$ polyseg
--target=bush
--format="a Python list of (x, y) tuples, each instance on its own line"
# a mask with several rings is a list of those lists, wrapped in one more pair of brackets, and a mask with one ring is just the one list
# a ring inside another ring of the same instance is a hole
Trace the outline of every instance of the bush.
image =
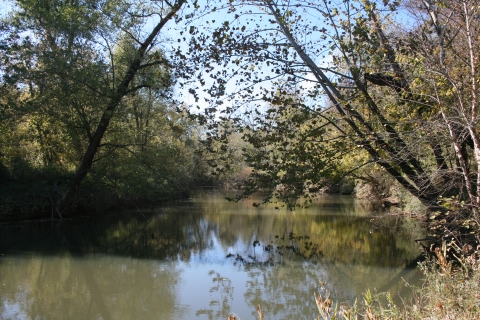
[(52, 213), (52, 204), (56, 203), (60, 196), (60, 191), (68, 182), (71, 176), (68, 172), (54, 167), (47, 167), (39, 169), (33, 167), (23, 160), (19, 158), (13, 160), (8, 169), (5, 165), (3, 174), (5, 178), (0, 181), (0, 221), (20, 220), (25, 219), (50, 217)]

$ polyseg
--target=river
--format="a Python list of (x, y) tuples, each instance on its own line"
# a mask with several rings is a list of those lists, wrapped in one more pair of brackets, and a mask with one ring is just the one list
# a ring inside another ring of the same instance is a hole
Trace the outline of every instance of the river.
[(421, 253), (414, 240), (424, 235), (422, 228), (415, 222), (397, 218), (382, 219), (381, 207), (346, 196), (322, 196), (308, 208), (292, 211), (272, 205), (254, 209), (251, 199), (236, 204), (225, 201), (225, 195), (218, 192), (202, 192), (188, 201), (143, 211), (133, 211), (101, 218), (62, 222), (24, 223), (0, 226), (0, 319), (227, 319), (229, 313), (234, 312), (243, 320), (256, 318), (256, 305), (261, 305), (267, 319), (316, 319), (318, 315), (313, 293), (330, 294), (333, 301), (353, 303), (367, 290), (389, 291), (399, 303), (411, 295), (405, 283), (417, 284), (422, 276), (417, 269), (407, 268)]

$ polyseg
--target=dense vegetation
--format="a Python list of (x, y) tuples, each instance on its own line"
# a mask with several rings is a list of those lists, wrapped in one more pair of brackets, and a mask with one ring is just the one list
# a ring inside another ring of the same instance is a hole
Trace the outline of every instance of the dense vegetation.
[(100, 212), (115, 206), (144, 206), (150, 203), (184, 197), (203, 176), (199, 159), (195, 156), (199, 126), (177, 113), (178, 103), (172, 97), (176, 77), (160, 43), (162, 39), (159, 33), (185, 3), (153, 3), (148, 8), (136, 2), (110, 1), (14, 1), (11, 14), (2, 20), (0, 56), (1, 74), (0, 93), (0, 157), (1, 219), (16, 219), (51, 216), (57, 218), (80, 212)]
[[(206, 98), (194, 91), (197, 99), (205, 99), (211, 106), (199, 118), (209, 125), (208, 149), (213, 153), (235, 154), (228, 137), (231, 132), (249, 144), (240, 150), (252, 171), (242, 186), (240, 199), (260, 190), (270, 191), (266, 201), (279, 198), (294, 207), (301, 198), (308, 203), (318, 190), (343, 182), (347, 185), (365, 182), (381, 197), (392, 197), (391, 186), (403, 189), (409, 197), (399, 194), (404, 200), (417, 199), (428, 212), (425, 216), (437, 245), (457, 243), (461, 249), (458, 254), (470, 255), (478, 244), (480, 191), (480, 141), (478, 135), (478, 91), (479, 44), (478, 1), (433, 1), (429, 0), (385, 1), (352, 0), (348, 1), (231, 1), (223, 7), (230, 19), (219, 25), (212, 18), (204, 29), (192, 28), (189, 57), (193, 58), (192, 73), (196, 71), (207, 94)], [(216, 163), (217, 172), (230, 169), (229, 157), (219, 157)]]

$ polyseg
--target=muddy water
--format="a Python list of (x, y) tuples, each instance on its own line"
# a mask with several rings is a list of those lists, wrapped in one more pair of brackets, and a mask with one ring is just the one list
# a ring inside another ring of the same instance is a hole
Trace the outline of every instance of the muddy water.
[(255, 307), (260, 304), (268, 319), (313, 319), (317, 317), (313, 294), (329, 292), (334, 300), (350, 302), (360, 298), (367, 288), (391, 292), (399, 301), (410, 294), (403, 281), (417, 283), (420, 277), (418, 271), (406, 267), (414, 263), (420, 252), (413, 239), (423, 237), (423, 231), (416, 222), (379, 218), (381, 210), (370, 203), (358, 201), (346, 196), (328, 196), (320, 198), (312, 207), (291, 212), (271, 206), (253, 209), (251, 202), (227, 203), (221, 193), (202, 193), (187, 202), (146, 211), (131, 212), (106, 218), (56, 223), (36, 223), (0, 226), (0, 319), (226, 319), (231, 311), (243, 319), (255, 319)]

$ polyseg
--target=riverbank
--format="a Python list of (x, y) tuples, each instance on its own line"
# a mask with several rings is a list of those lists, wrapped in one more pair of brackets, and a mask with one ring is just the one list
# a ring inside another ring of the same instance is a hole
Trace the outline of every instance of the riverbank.
[(191, 179), (183, 183), (179, 182), (153, 187), (140, 183), (129, 185), (115, 185), (94, 177), (85, 181), (78, 190), (73, 204), (67, 212), (58, 213), (56, 206), (71, 177), (69, 173), (53, 170), (32, 170), (17, 177), (8, 177), (0, 181), (0, 222), (32, 221), (47, 219), (54, 220), (68, 218), (76, 218), (94, 215), (102, 215), (132, 209), (149, 208), (163, 204), (187, 199), (200, 183)]
[[(345, 320), (356, 319), (365, 319), (374, 320), (387, 319), (391, 320), (418, 319), (442, 320), (447, 319), (463, 320), (480, 319), (480, 254), (478, 250), (474, 255), (458, 261), (457, 267), (453, 267), (451, 263), (446, 265), (436, 260), (430, 259), (420, 263), (418, 267), (423, 272), (424, 280), (420, 286), (414, 286), (406, 282), (404, 286), (411, 287), (413, 294), (409, 300), (403, 300), (401, 305), (397, 305), (389, 292), (375, 292), (367, 290), (362, 298), (358, 299), (356, 303), (352, 305), (332, 301), (329, 295), (314, 295), (319, 314), (319, 319), (341, 319)], [(263, 312), (261, 306), (257, 306), (257, 312), (259, 320), (268, 319), (268, 315)], [(236, 315), (232, 314), (227, 320), (237, 320)]]
[[(419, 266), (424, 276), (424, 282), (422, 286), (412, 288), (414, 293), (410, 301), (404, 301), (403, 305), (394, 305), (389, 293), (383, 293), (373, 294), (368, 290), (358, 307), (344, 308), (340, 307), (337, 314), (346, 319), (355, 319), (348, 314), (367, 319), (465, 319), (480, 319), (480, 272), (478, 251), (475, 255), (461, 261), (462, 266), (453, 269), (451, 265), (444, 266), (433, 260), (424, 261)], [(325, 314), (332, 312), (325, 301), (317, 300), (319, 311)], [(405, 285), (410, 286), (407, 282)]]
[(74, 208), (66, 214), (61, 214), (56, 211), (55, 203), (49, 196), (48, 192), (38, 192), (34, 190), (30, 192), (15, 193), (15, 190), (8, 190), (0, 195), (0, 223), (13, 223), (25, 221), (33, 221), (83, 219), (93, 216), (102, 216), (134, 209), (139, 210), (144, 210), (155, 207), (188, 199), (190, 194), (186, 189), (181, 192), (160, 196), (156, 199), (145, 197), (130, 197), (117, 193), (113, 190), (108, 189), (93, 194), (86, 190), (79, 192), (77, 201)]

